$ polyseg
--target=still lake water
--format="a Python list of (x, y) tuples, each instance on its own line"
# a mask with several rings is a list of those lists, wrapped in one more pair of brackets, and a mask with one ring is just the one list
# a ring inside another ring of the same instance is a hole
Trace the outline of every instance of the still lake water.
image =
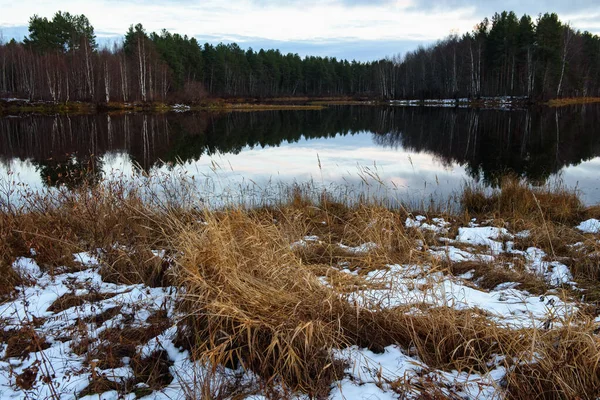
[(0, 118), (0, 184), (10, 177), (35, 189), (60, 185), (75, 186), (84, 179), (95, 180), (102, 178), (144, 180), (147, 172), (154, 176), (170, 177), (184, 174), (194, 180), (206, 196), (252, 187), (255, 193), (269, 193), (268, 188), (282, 184), (313, 182), (313, 186), (326, 187), (354, 197), (359, 193), (389, 196), (405, 201), (444, 200), (468, 182), (476, 181), (489, 186), (496, 185), (500, 177), (509, 172), (520, 176), (535, 184), (559, 180), (567, 186), (579, 189), (586, 204), (600, 203), (600, 104), (557, 109), (541, 108), (514, 111), (441, 108), (349, 106), (330, 107), (319, 111), (271, 111), (222, 113), (190, 113), (60, 116), (23, 115)]

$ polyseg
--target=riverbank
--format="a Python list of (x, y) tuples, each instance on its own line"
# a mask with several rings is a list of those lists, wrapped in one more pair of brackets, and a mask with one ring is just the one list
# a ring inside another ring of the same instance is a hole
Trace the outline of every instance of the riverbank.
[(80, 102), (59, 103), (39, 101), (31, 101), (20, 99), (10, 99), (8, 100), (0, 100), (0, 115), (35, 113), (44, 115), (65, 114), (91, 114), (99, 112), (119, 113), (124, 112), (149, 112), (153, 113), (176, 112), (209, 111), (219, 112), (242, 111), (287, 110), (320, 110), (324, 106), (316, 104), (266, 104), (258, 102), (238, 101), (226, 101), (217, 99), (195, 104), (169, 104), (158, 102), (143, 103), (139, 102), (127, 103), (119, 103), (115, 102), (99, 104)]
[(24, 99), (0, 99), (0, 115), (28, 113), (49, 114), (89, 114), (97, 112), (151, 112), (155, 113), (170, 112), (211, 111), (219, 112), (242, 111), (288, 110), (319, 110), (328, 106), (351, 105), (384, 105), (431, 107), (458, 107), (485, 108), (495, 109), (500, 108), (524, 108), (536, 105), (558, 107), (582, 104), (600, 103), (600, 98), (593, 97), (557, 99), (541, 102), (533, 102), (525, 97), (495, 97), (471, 99), (466, 98), (454, 99), (398, 100), (389, 100), (362, 98), (336, 97), (311, 98), (307, 97), (283, 97), (279, 98), (261, 99), (253, 98), (223, 99), (215, 98), (192, 104), (169, 104), (161, 102), (127, 102), (123, 103), (113, 102), (99, 104), (82, 102), (74, 102), (58, 103), (46, 101), (31, 101)]
[(520, 398), (545, 397), (592, 398), (600, 389), (600, 306), (600, 207), (584, 207), (575, 194), (556, 187), (532, 190), (518, 181), (506, 180), (501, 190), (491, 193), (468, 187), (462, 192), (460, 211), (389, 209), (371, 202), (349, 205), (323, 194), (317, 201), (294, 187), (277, 205), (254, 208), (206, 209), (198, 198), (166, 203), (154, 198), (143, 200), (137, 192), (117, 184), (39, 196), (30, 194), (18, 209), (4, 203), (0, 218), (0, 271), (2, 333), (0, 337), (0, 396), (7, 397), (82, 399), (150, 396), (154, 398), (358, 398), (371, 395), (386, 399), (424, 396), (430, 398)]
[(569, 98), (553, 99), (546, 103), (548, 105), (552, 107), (561, 107), (575, 105), (589, 104), (600, 103), (600, 97), (579, 97), (577, 98)]

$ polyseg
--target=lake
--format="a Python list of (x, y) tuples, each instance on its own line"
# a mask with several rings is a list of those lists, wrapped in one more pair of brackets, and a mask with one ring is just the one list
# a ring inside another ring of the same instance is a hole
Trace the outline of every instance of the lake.
[(151, 176), (161, 176), (163, 180), (183, 176), (195, 182), (203, 197), (230, 195), (242, 189), (243, 196), (262, 196), (275, 195), (274, 187), (305, 183), (356, 198), (360, 194), (391, 197), (405, 201), (444, 201), (466, 183), (476, 182), (493, 188), (506, 173), (516, 174), (535, 185), (558, 180), (568, 187), (577, 188), (586, 204), (600, 203), (600, 105), (587, 105), (567, 108), (537, 108), (526, 110), (480, 110), (463, 108), (351, 106), (333, 106), (322, 110), (238, 112), (227, 113), (101, 114), (69, 116), (20, 115), (0, 118), (0, 184), (9, 177), (34, 189), (63, 185), (74, 187), (84, 181), (97, 181), (101, 178), (143, 180)]

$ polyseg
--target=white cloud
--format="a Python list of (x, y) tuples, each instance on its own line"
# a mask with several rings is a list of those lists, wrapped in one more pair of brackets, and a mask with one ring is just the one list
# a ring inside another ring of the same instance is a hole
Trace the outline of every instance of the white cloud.
[(491, 16), (493, 12), (508, 9), (535, 16), (540, 12), (558, 11), (562, 20), (571, 23), (575, 28), (600, 33), (598, 18), (600, 7), (595, 0), (573, 0), (567, 4), (561, 0), (526, 2), (519, 0), (439, 0), (434, 2), (427, 0), (166, 0), (78, 0), (18, 1), (0, 0), (0, 31), (4, 31), (6, 37), (22, 38), (27, 32), (26, 27), (31, 14), (49, 17), (59, 10), (88, 16), (102, 43), (110, 43), (110, 37), (122, 37), (131, 24), (142, 23), (148, 31), (158, 31), (164, 28), (170, 31), (195, 37), (212, 43), (225, 42), (238, 42), (242, 47), (265, 48), (278, 48), (285, 52), (329, 56), (367, 61), (415, 49), (420, 44), (427, 44), (445, 37), (451, 32), (466, 33), (486, 16)]
[(309, 2), (267, 2), (261, 5), (249, 0), (232, 0), (225, 3), (216, 0), (175, 2), (171, 1), (160, 1), (146, 2), (130, 0), (119, 2), (108, 0), (86, 1), (40, 1), (25, 0), (18, 2), (0, 1), (0, 26), (24, 26), (33, 13), (49, 17), (58, 10), (87, 15), (97, 31), (123, 34), (131, 24), (140, 22), (149, 30), (168, 29), (175, 32), (196, 36), (209, 35), (226, 38), (232, 35), (259, 37), (267, 39), (288, 41), (345, 38), (359, 38), (364, 40), (415, 39), (431, 40), (445, 36), (453, 29), (468, 31), (477, 21), (471, 6), (435, 13), (410, 8), (412, 2), (405, 0), (393, 2), (357, 3), (351, 6), (341, 1)]

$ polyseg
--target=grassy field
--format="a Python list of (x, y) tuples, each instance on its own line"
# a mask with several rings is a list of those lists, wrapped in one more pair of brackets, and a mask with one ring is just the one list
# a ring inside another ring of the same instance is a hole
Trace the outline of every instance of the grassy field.
[[(499, 190), (488, 192), (472, 186), (463, 189), (460, 211), (391, 209), (372, 203), (345, 204), (324, 194), (317, 200), (295, 189), (275, 207), (207, 209), (192, 201), (176, 206), (144, 200), (135, 190), (114, 183), (73, 191), (29, 195), (17, 206), (0, 202), (0, 304), (5, 328), (0, 334), (0, 377), (10, 391), (24, 397), (75, 398), (104, 393), (172, 396), (175, 385), (184, 398), (247, 398), (343, 397), (370, 388), (389, 398), (497, 398), (530, 399), (595, 398), (600, 390), (600, 235), (578, 224), (600, 218), (600, 207), (584, 207), (575, 193), (559, 188), (531, 188), (518, 180), (507, 179)], [(370, 361), (388, 353), (412, 360), (403, 371), (389, 372), (382, 360), (356, 373), (357, 365), (365, 365), (356, 354), (368, 354)], [(68, 376), (50, 355), (51, 350), (76, 364)], [(70, 387), (57, 381), (64, 376), (81, 383)], [(125, 370), (122, 380), (106, 374)], [(44, 303), (43, 311), (34, 311), (34, 305)], [(183, 375), (196, 367), (193, 377)], [(564, 265), (568, 273), (556, 275)]]

